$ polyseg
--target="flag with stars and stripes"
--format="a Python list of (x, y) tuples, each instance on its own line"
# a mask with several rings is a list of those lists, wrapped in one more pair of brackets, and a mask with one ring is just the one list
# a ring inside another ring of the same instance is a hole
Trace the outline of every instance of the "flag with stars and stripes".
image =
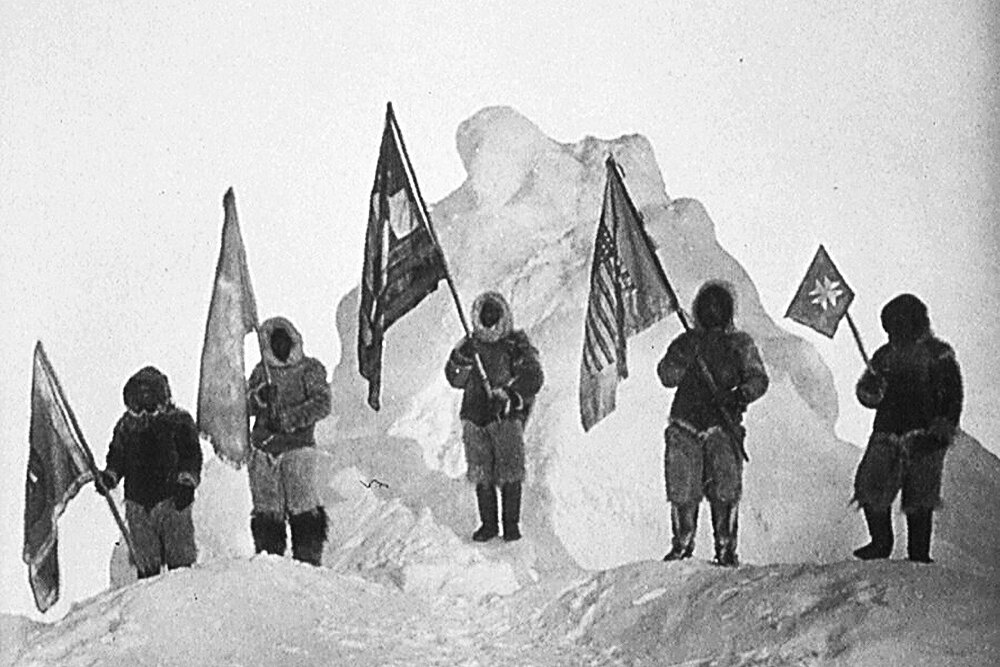
[(655, 255), (655, 249), (643, 226), (641, 217), (628, 195), (618, 166), (610, 156), (606, 162), (607, 176), (603, 205), (595, 242), (585, 328), (579, 393), (582, 424), (585, 432), (615, 409), (617, 384), (628, 375), (626, 352), (627, 338), (644, 330), (677, 308), (677, 300)]
[(439, 281), (447, 276), (443, 256), (435, 240), (428, 215), (390, 103), (388, 104), (375, 179), (371, 194), (360, 297), (358, 337), (359, 372), (369, 382), (368, 403), (375, 410), (380, 409), (380, 402), (383, 344), (386, 330), (437, 288)]
[(832, 338), (841, 320), (845, 315), (855, 295), (833, 263), (824, 247), (821, 244), (806, 274), (784, 316), (792, 319)]

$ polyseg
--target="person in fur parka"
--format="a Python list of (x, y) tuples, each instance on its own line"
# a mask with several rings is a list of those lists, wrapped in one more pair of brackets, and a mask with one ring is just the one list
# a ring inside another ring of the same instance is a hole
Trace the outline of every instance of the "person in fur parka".
[(882, 325), (889, 341), (876, 351), (856, 387), (857, 398), (862, 405), (876, 411), (871, 436), (856, 473), (854, 499), (863, 510), (871, 538), (869, 544), (854, 551), (854, 555), (862, 560), (888, 558), (891, 553), (894, 541), (890, 509), (896, 495), (902, 490), (902, 508), (907, 520), (908, 558), (912, 561), (929, 563), (933, 510), (939, 503), (944, 457), (958, 426), (963, 400), (962, 375), (952, 347), (932, 334), (926, 306), (915, 295), (903, 294), (889, 301), (881, 312)]
[(191, 566), (197, 557), (191, 507), (200, 478), (202, 456), (197, 429), (191, 415), (173, 404), (167, 377), (154, 367), (148, 366), (135, 373), (124, 386), (123, 397), (126, 410), (115, 426), (104, 469), (96, 482), (98, 491), (105, 494), (123, 478), (126, 516), (134, 547), (141, 553), (133, 555), (140, 579), (158, 575), (165, 564), (169, 569)]
[[(468, 478), (475, 486), (481, 525), (473, 534), (474, 541), (487, 541), (499, 535), (496, 489), (499, 485), (501, 493), (503, 540), (514, 541), (521, 537), (519, 525), (522, 484), (525, 475), (524, 426), (544, 378), (537, 351), (523, 331), (514, 329), (510, 306), (498, 292), (485, 292), (475, 299), (472, 307), (473, 333), (460, 341), (451, 352), (445, 367), (445, 374), (451, 386), (464, 390), (460, 411)], [(489, 390), (485, 387), (475, 363), (478, 355), (489, 384)]]
[(263, 358), (252, 371), (248, 383), (248, 407), (255, 420), (251, 435), (251, 448), (248, 469), (253, 506), (251, 529), (256, 551), (284, 555), (286, 548), (286, 521), (291, 526), (292, 558), (319, 566), (327, 534), (327, 517), (316, 481), (317, 452), (314, 432), (316, 423), (331, 413), (331, 393), (324, 364), (304, 354), (302, 336), (290, 321), (282, 317), (274, 317), (262, 323), (260, 330)]
[[(720, 281), (709, 281), (700, 288), (693, 303), (695, 326), (674, 339), (656, 369), (662, 384), (676, 389), (665, 434), (665, 471), (667, 499), (671, 503), (672, 547), (663, 560), (669, 561), (689, 558), (693, 554), (699, 506), (704, 494), (710, 501), (715, 547), (715, 562), (724, 566), (738, 566), (737, 548), (738, 506), (742, 491), (742, 442), (746, 434), (740, 422), (747, 405), (763, 396), (769, 386), (769, 379), (758, 351), (750, 335), (734, 328), (735, 297), (731, 285)], [(714, 380), (716, 394), (704, 378), (699, 359), (703, 361)], [(719, 411), (725, 409), (730, 418), (728, 422)], [(735, 426), (739, 433), (732, 433), (730, 425)]]

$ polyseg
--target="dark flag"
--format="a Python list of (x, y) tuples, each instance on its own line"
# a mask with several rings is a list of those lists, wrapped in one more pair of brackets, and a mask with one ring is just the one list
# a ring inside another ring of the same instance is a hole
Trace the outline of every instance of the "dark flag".
[(677, 308), (677, 300), (656, 257), (654, 245), (646, 233), (640, 216), (629, 197), (615, 161), (609, 157), (607, 163), (607, 178), (601, 215), (596, 236), (585, 327), (580, 386), (580, 406), (583, 429), (587, 430), (615, 409), (616, 389), (620, 380), (627, 377), (626, 338), (644, 330)]
[(26, 479), (23, 558), (29, 569), (29, 581), (37, 608), (43, 613), (58, 601), (60, 581), (57, 548), (57, 522), (68, 503), (86, 483), (92, 480), (92, 459), (82, 440), (76, 421), (40, 342), (34, 351), (29, 442), (30, 448)]
[(371, 198), (361, 288), (358, 339), (359, 371), (369, 382), (368, 404), (377, 411), (380, 406), (381, 373), (383, 340), (387, 328), (417, 305), (436, 288), (439, 280), (446, 278), (445, 265), (429, 226), (429, 220), (417, 187), (390, 104), (387, 108), (385, 125)]
[(244, 462), (249, 446), (249, 420), (246, 403), (246, 386), (244, 360), (244, 342), (246, 335), (258, 327), (257, 307), (249, 275), (245, 249), (240, 231), (232, 188), (224, 196), (224, 220), (221, 245), (209, 311), (201, 359), (197, 411), (197, 421), (200, 432), (209, 440), (220, 457), (238, 464)]
[(824, 248), (821, 244), (784, 317), (792, 319), (832, 338), (842, 318), (847, 314), (848, 308), (855, 295), (831, 260)]

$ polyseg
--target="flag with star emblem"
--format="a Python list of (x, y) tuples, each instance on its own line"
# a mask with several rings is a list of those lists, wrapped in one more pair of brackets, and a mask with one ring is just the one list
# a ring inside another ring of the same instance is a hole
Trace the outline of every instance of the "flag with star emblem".
[(369, 382), (368, 403), (375, 410), (380, 409), (380, 398), (383, 340), (387, 328), (417, 305), (437, 287), (439, 281), (447, 276), (443, 257), (430, 227), (430, 220), (417, 185), (390, 103), (386, 111), (386, 117), (370, 204), (361, 287), (358, 338), (359, 372)]
[(845, 315), (855, 295), (833, 263), (824, 247), (821, 244), (784, 317), (792, 319), (832, 338), (841, 320)]
[(616, 163), (610, 156), (606, 162), (607, 176), (603, 205), (596, 235), (585, 329), (579, 393), (582, 424), (585, 432), (616, 408), (616, 392), (619, 381), (627, 377), (626, 338), (642, 331), (677, 309), (676, 297), (655, 254), (655, 249), (643, 226), (641, 217), (630, 199)]

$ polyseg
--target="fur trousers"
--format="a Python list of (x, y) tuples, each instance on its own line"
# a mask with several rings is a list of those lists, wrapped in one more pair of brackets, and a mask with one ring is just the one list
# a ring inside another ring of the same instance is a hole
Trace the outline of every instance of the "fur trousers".
[(940, 505), (940, 496), (945, 448), (921, 448), (922, 439), (927, 437), (921, 430), (901, 435), (877, 432), (871, 435), (866, 449), (857, 469), (854, 482), (854, 500), (858, 505), (876, 510), (888, 509), (902, 490), (902, 510), (906, 512), (923, 509), (933, 509)]
[(507, 483), (524, 481), (525, 475), (525, 454), (522, 422), (517, 419), (503, 419), (480, 427), (469, 421), (463, 420), (463, 440), (467, 465), (467, 479), (474, 484), (484, 484), (501, 485)]
[(730, 435), (720, 428), (714, 427), (704, 432), (698, 432), (684, 424), (672, 421), (665, 431), (665, 477), (667, 498), (670, 502), (684, 505), (697, 504), (706, 496), (712, 503), (734, 503), (740, 500), (742, 493), (742, 479), (743, 459), (734, 454)]

